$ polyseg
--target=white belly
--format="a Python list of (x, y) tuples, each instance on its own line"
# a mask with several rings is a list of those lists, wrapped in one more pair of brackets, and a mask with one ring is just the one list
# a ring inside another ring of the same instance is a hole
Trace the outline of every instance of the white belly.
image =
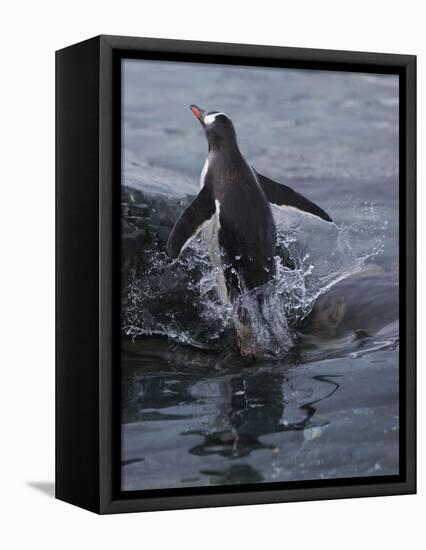
[[(215, 213), (208, 225), (206, 226), (204, 234), (208, 244), (208, 251), (215, 272), (217, 289), (219, 299), (224, 303), (229, 303), (229, 299), (225, 279), (223, 272), (223, 265), (219, 242), (220, 218), (220, 204), (218, 200), (215, 200)], [(206, 159), (200, 178), (200, 187), (203, 188), (205, 178), (208, 168), (208, 159)]]
[(207, 158), (204, 164), (200, 177), (200, 189), (202, 189), (204, 185), (205, 181), (205, 177), (207, 173), (209, 164), (208, 159), (209, 158)]

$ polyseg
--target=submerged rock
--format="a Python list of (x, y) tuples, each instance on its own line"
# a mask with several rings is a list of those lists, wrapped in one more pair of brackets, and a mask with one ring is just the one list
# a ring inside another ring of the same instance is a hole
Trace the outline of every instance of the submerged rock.
[(124, 185), (121, 190), (121, 264), (123, 287), (127, 286), (130, 271), (135, 270), (139, 275), (149, 266), (153, 251), (164, 252), (169, 234), (179, 214), (191, 200), (189, 196), (185, 199), (167, 199), (163, 196), (155, 196), (146, 194), (139, 190)]

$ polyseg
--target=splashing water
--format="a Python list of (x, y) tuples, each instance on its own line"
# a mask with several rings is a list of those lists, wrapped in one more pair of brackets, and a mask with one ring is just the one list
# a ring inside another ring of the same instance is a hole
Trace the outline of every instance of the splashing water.
[(235, 312), (242, 307), (248, 317), (258, 356), (277, 358), (286, 355), (294, 344), (297, 327), (311, 312), (317, 299), (339, 282), (361, 271), (367, 262), (382, 251), (385, 225), (380, 219), (373, 206), (356, 207), (368, 217), (368, 225), (364, 223), (362, 214), (352, 225), (338, 225), (273, 207), (277, 228), (276, 274), (273, 279), (263, 286), (246, 293), (233, 305), (221, 302), (218, 296), (216, 282), (220, 271), (211, 264), (204, 233), (197, 237), (178, 261), (172, 262), (164, 252), (153, 248), (149, 261), (142, 272), (132, 269), (124, 292), (125, 306), (122, 312), (123, 333), (133, 338), (142, 335), (164, 335), (180, 343), (204, 349), (226, 349), (235, 345)]

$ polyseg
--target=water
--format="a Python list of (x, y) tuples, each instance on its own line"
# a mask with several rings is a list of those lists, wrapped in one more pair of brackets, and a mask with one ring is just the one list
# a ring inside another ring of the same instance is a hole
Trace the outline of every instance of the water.
[[(123, 86), (122, 287), (122, 484), (124, 490), (398, 474), (398, 336), (398, 77), (361, 74), (264, 69), (130, 61), (125, 63)], [(253, 364), (240, 358), (235, 339), (232, 307), (221, 303), (216, 292), (217, 273), (211, 264), (203, 233), (193, 242), (178, 261), (172, 262), (165, 254), (165, 243), (176, 218), (197, 191), (199, 174), (206, 155), (206, 144), (200, 128), (187, 107), (194, 102), (208, 109), (224, 110), (234, 119), (241, 150), (260, 172), (295, 187), (331, 214), (334, 224), (273, 207), (278, 233), (275, 279), (242, 299), (252, 321), (260, 358)], [(256, 294), (263, 297), (260, 311)]]

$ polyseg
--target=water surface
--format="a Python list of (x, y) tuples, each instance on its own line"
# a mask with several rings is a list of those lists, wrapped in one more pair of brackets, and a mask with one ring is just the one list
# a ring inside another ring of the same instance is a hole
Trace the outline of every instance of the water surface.
[[(398, 80), (395, 76), (317, 71), (263, 69), (133, 61), (125, 62), (123, 82), (122, 293), (122, 489), (127, 490), (398, 474), (398, 403)], [(332, 215), (333, 224), (273, 207), (278, 233), (276, 279), (262, 289), (266, 306), (261, 313), (253, 311), (253, 322), (264, 357), (250, 364), (239, 357), (232, 325), (232, 311), (218, 300), (215, 289), (216, 273), (210, 262), (203, 234), (198, 237), (176, 263), (165, 256), (165, 244), (174, 221), (198, 189), (198, 180), (207, 150), (201, 129), (187, 107), (192, 103), (226, 112), (234, 121), (242, 152), (259, 172), (295, 187)]]

